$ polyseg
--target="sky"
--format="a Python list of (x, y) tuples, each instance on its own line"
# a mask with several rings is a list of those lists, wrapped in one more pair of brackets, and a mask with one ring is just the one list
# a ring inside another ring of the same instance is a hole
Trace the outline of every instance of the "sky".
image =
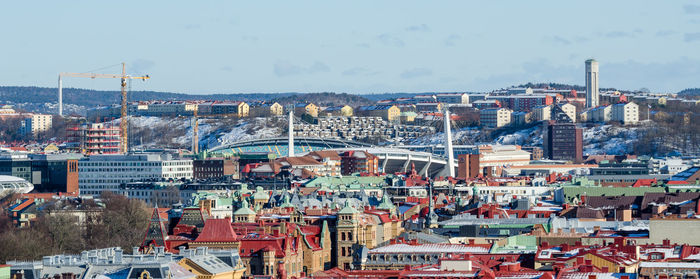
[[(120, 73), (119, 62), (125, 62), (130, 75), (151, 75), (151, 80), (132, 82), (132, 90), (168, 91), (193, 94), (275, 92), (345, 92), (359, 94), (393, 92), (436, 92), (487, 91), (530, 82), (554, 82), (584, 85), (584, 60), (594, 57), (600, 64), (600, 86), (632, 90), (647, 88), (656, 92), (676, 92), (685, 88), (700, 87), (700, 1), (367, 1), (7, 1), (0, 12), (3, 37), (0, 41), (0, 85), (56, 87), (58, 72)], [(119, 81), (65, 78), (63, 86), (104, 90), (119, 90)]]

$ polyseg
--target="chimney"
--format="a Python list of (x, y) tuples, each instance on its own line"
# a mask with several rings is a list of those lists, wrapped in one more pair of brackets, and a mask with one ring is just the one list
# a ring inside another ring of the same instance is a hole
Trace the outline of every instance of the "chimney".
[(588, 276), (588, 279), (597, 279), (597, 275), (593, 274), (592, 274)]
[(576, 264), (579, 265), (584, 264), (584, 258), (582, 257), (577, 257), (576, 260)]
[(473, 239), (469, 239), (468, 243), (470, 244), (468, 245), (474, 245), (475, 244), (475, 240)]
[(122, 264), (123, 252), (121, 248), (116, 248), (114, 252), (115, 252), (114, 257), (114, 263), (118, 264)]
[(603, 273), (607, 273), (609, 272), (609, 268), (606, 266), (604, 266), (601, 268)]

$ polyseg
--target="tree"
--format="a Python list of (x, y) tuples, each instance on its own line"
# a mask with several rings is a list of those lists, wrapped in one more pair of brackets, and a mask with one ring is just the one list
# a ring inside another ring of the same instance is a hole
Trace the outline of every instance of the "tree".
[(112, 247), (116, 246), (126, 250), (139, 245), (143, 236), (143, 231), (148, 225), (150, 215), (147, 207), (143, 201), (134, 199), (128, 199), (127, 197), (109, 192), (103, 192), (102, 196), (105, 206), (100, 219), (95, 228), (96, 230), (92, 230), (93, 236), (93, 241), (98, 240), (101, 242), (93, 243), (94, 248), (99, 248)]

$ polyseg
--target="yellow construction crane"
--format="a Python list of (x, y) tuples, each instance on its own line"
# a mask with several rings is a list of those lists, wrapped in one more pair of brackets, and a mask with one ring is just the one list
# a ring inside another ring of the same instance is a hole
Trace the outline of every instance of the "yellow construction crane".
[(62, 77), (65, 76), (69, 77), (98, 78), (116, 78), (121, 79), (121, 109), (120, 132), (121, 141), (120, 150), (121, 153), (128, 153), (128, 136), (127, 132), (128, 127), (127, 112), (127, 86), (126, 79), (139, 79), (144, 80), (150, 79), (149, 75), (141, 76), (130, 76), (126, 74), (125, 63), (121, 63), (122, 67), (122, 71), (121, 75), (117, 74), (108, 74), (86, 73), (59, 73), (59, 93), (58, 91), (59, 98), (59, 115), (62, 115)]

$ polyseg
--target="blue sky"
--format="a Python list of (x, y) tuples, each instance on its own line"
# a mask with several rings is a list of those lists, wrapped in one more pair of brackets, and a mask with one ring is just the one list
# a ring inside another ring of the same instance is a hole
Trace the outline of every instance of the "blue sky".
[[(0, 16), (4, 39), (0, 43), (0, 85), (30, 85), (55, 87), (58, 72), (86, 72), (125, 61), (131, 74), (151, 74), (152, 80), (133, 83), (133, 90), (171, 91), (196, 94), (251, 92), (312, 92), (327, 91), (357, 93), (449, 91), (485, 91), (527, 82), (554, 82), (583, 84), (585, 59), (595, 57), (600, 63), (600, 86), (627, 89), (649, 88), (654, 91), (673, 92), (690, 87), (700, 87), (700, 2), (663, 1), (519, 1), (146, 1), (12, 1), (4, 4)], [(66, 78), (63, 86), (99, 89), (118, 90), (118, 81)], [(99, 73), (119, 73), (119, 67), (112, 67)]]

